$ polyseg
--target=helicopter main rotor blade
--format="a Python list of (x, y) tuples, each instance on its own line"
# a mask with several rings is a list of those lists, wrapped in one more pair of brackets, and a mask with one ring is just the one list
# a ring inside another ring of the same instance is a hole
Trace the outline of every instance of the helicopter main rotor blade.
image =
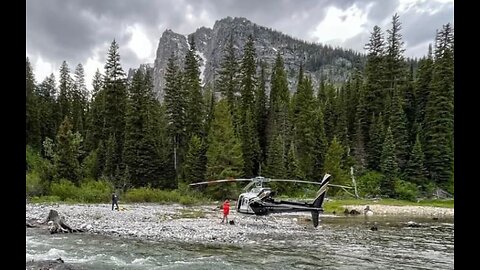
[(249, 181), (253, 181), (250, 179), (220, 179), (222, 180), (218, 180), (208, 181), (200, 182), (189, 184), (190, 186), (201, 185), (213, 183), (231, 182)]
[[(266, 182), (270, 181), (287, 182), (295, 182), (302, 183), (315, 184), (319, 185), (322, 183), (320, 182), (306, 181), (302, 180), (284, 179), (268, 179), (270, 180), (266, 180)], [(328, 186), (339, 187), (351, 189), (352, 187), (340, 185), (330, 184), (328, 184)]]
[(265, 182), (273, 181), (280, 182), (292, 182), (305, 183), (316, 184), (320, 185), (322, 183), (320, 182), (307, 181), (301, 180), (285, 179), (266, 179)]

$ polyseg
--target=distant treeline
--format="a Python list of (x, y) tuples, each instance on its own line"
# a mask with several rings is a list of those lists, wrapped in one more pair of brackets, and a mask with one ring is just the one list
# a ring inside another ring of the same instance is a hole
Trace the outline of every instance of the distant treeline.
[[(87, 91), (82, 64), (76, 67), (73, 79), (66, 61), (62, 63), (58, 84), (53, 74), (37, 85), (28, 57), (26, 63), (26, 150), (39, 156), (42, 166), (35, 166), (35, 172), (42, 187), (38, 193), (48, 195), (50, 183), (65, 179), (79, 186), (84, 179), (103, 179), (122, 189), (147, 186), (163, 189), (176, 189), (180, 184), (231, 177), (253, 177), (259, 175), (267, 177), (301, 179), (319, 181), (324, 173), (332, 174), (334, 184), (350, 184), (351, 172), (356, 178), (362, 195), (412, 198), (428, 195), (435, 188), (439, 187), (453, 193), (454, 84), (453, 29), (449, 23), (436, 33), (435, 48), (430, 47), (427, 55), (419, 60), (417, 70), (405, 59), (399, 17), (394, 14), (391, 28), (386, 31), (386, 40), (379, 26), (374, 26), (368, 45), (365, 65), (352, 71), (352, 76), (342, 85), (337, 87), (325, 79), (317, 90), (313, 88), (311, 79), (303, 74), (303, 67), (299, 67), (295, 94), (290, 94), (282, 56), (278, 54), (274, 66), (268, 67), (256, 58), (254, 39), (250, 36), (238, 60), (232, 42), (227, 46), (214, 89), (211, 85), (201, 87), (199, 63), (193, 38), (182, 69), (176, 65), (175, 54), (170, 57), (166, 73), (165, 99), (161, 104), (154, 96), (151, 75), (142, 69), (137, 70), (131, 80), (127, 80), (120, 63), (119, 47), (114, 39), (108, 52), (104, 75), (97, 70), (93, 82), (93, 91)], [(220, 198), (229, 192), (229, 187), (219, 186), (212, 193)], [(280, 191), (293, 193), (295, 185), (276, 185)], [(270, 77), (270, 94), (266, 93), (266, 76)], [(32, 165), (27, 159), (27, 174), (32, 173)]]

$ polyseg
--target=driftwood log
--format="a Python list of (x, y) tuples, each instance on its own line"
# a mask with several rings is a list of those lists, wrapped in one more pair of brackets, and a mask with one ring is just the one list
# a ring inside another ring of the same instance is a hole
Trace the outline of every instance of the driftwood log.
[(57, 211), (52, 209), (49, 213), (48, 216), (45, 221), (38, 223), (39, 222), (36, 223), (32, 221), (26, 221), (26, 227), (28, 228), (43, 227), (47, 227), (51, 234), (58, 233), (67, 233), (78, 232), (82, 232), (85, 230), (78, 229), (74, 229), (67, 225), (64, 218), (59, 215)]

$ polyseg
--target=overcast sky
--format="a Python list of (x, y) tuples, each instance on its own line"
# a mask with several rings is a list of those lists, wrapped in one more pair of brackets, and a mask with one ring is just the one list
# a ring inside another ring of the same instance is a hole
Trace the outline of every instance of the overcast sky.
[(102, 74), (109, 45), (115, 38), (119, 44), (122, 67), (126, 71), (143, 63), (153, 63), (159, 39), (167, 28), (181, 34), (189, 34), (202, 26), (213, 27), (215, 21), (228, 16), (245, 17), (255, 23), (271, 28), (300, 39), (349, 48), (363, 52), (374, 25), (379, 25), (384, 32), (390, 27), (392, 15), (398, 13), (403, 27), (402, 32), (407, 57), (421, 57), (427, 53), (429, 43), (433, 43), (436, 29), (449, 22), (453, 24), (453, 0), (284, 0), (140, 0), (27, 0), (26, 29), (27, 48), (26, 53), (34, 69), (37, 82), (41, 82), (47, 76), (53, 72), (58, 82), (58, 71), (62, 61), (66, 60), (72, 73), (79, 62), (85, 67), (87, 88), (91, 89), (91, 80), (97, 67)]

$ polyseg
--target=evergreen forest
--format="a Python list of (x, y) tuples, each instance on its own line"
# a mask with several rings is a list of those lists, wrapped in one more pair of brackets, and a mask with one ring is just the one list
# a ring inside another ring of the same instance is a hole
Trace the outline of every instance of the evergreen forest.
[[(303, 72), (304, 66), (299, 67), (295, 89), (289, 89), (282, 55), (278, 53), (274, 66), (268, 66), (257, 57), (255, 50), (255, 37), (251, 35), (241, 52), (236, 52), (233, 45), (226, 46), (221, 67), (217, 72), (215, 83), (203, 86), (200, 79), (199, 58), (194, 40), (189, 40), (189, 50), (179, 67), (174, 52), (170, 57), (165, 76), (165, 96), (162, 103), (155, 98), (152, 74), (139, 68), (129, 80), (120, 63), (120, 46), (114, 39), (108, 51), (103, 75), (97, 70), (89, 91), (86, 85), (82, 63), (71, 69), (65, 60), (60, 67), (58, 79), (52, 74), (40, 82), (36, 81), (31, 63), (26, 58), (26, 158), (27, 196), (44, 196), (64, 194), (76, 187), (88, 185), (91, 194), (98, 192), (106, 185), (115, 190), (151, 189), (181, 192), (189, 183), (228, 178), (251, 178), (259, 175), (272, 178), (320, 181), (325, 173), (333, 175), (332, 184), (351, 185), (354, 176), (361, 197), (385, 197), (411, 200), (429, 196), (438, 188), (454, 194), (454, 32), (451, 24), (444, 25), (436, 32), (433, 44), (415, 64), (404, 56), (405, 47), (402, 38), (402, 26), (398, 16), (394, 14), (389, 29), (384, 31), (375, 25), (366, 46), (365, 65), (353, 69), (347, 81), (338, 86), (324, 77), (317, 88)], [(219, 185), (206, 191), (211, 197), (221, 199), (239, 188), (234, 185)], [(306, 187), (292, 184), (275, 186), (283, 194), (295, 196)], [(341, 190), (331, 189), (330, 195), (344, 195)]]

